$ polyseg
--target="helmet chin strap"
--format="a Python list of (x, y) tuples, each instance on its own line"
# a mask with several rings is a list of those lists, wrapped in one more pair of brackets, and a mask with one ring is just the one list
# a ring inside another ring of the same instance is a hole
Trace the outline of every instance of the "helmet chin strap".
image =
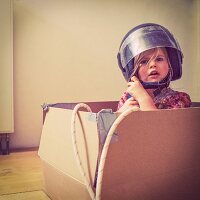
[[(164, 88), (167, 88), (169, 85), (171, 81), (172, 74), (170, 71), (167, 76), (162, 80), (158, 82), (144, 82), (140, 80), (141, 83), (145, 89), (152, 89), (156, 90), (154, 92), (156, 93), (160, 91)], [(128, 94), (128, 98), (132, 97), (130, 96), (132, 95)]]

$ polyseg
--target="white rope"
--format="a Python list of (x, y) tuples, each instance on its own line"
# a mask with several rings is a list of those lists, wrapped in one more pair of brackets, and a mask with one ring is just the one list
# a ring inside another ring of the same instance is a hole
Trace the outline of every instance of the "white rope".
[(72, 140), (75, 156), (77, 164), (79, 168), (79, 170), (83, 178), (88, 191), (90, 196), (92, 200), (100, 200), (101, 198), (102, 180), (103, 176), (103, 172), (105, 164), (105, 162), (109, 146), (111, 139), (117, 127), (126, 116), (135, 111), (139, 111), (140, 109), (136, 107), (134, 108), (129, 109), (120, 114), (116, 120), (115, 120), (110, 129), (106, 138), (103, 148), (98, 169), (97, 183), (96, 188), (96, 198), (95, 196), (95, 192), (94, 192), (92, 187), (90, 181), (86, 175), (85, 171), (82, 165), (79, 153), (77, 146), (76, 135), (75, 127), (76, 117), (78, 110), (82, 107), (86, 109), (87, 111), (92, 112), (90, 107), (86, 104), (82, 103), (80, 103), (76, 105), (73, 110), (71, 122), (71, 130)]
[(72, 142), (75, 155), (76, 160), (78, 167), (83, 179), (88, 191), (90, 196), (92, 200), (95, 200), (95, 194), (91, 185), (90, 181), (87, 176), (83, 167), (80, 157), (79, 152), (77, 146), (75, 126), (76, 128), (76, 117), (77, 113), (80, 108), (85, 108), (87, 111), (92, 112), (90, 107), (86, 104), (82, 103), (78, 103), (74, 108), (72, 113), (71, 124), (71, 128)]
[(102, 152), (98, 169), (97, 183), (96, 190), (96, 200), (100, 200), (101, 199), (102, 181), (104, 169), (105, 163), (106, 158), (110, 142), (113, 135), (117, 127), (125, 117), (134, 111), (138, 111), (141, 110), (137, 107), (135, 107), (127, 110), (120, 114), (116, 120), (115, 120), (110, 129), (106, 138), (103, 148)]

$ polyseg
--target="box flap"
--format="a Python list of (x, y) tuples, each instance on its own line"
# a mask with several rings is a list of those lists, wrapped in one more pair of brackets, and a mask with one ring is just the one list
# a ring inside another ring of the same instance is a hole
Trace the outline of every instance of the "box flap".
[[(42, 132), (39, 150), (39, 156), (46, 162), (62, 172), (63, 173), (83, 183), (82, 178), (77, 166), (73, 150), (71, 134), (71, 122), (72, 110), (57, 108), (50, 107), (46, 115), (43, 127)], [(98, 153), (99, 144), (99, 140), (97, 132), (97, 126), (96, 121), (88, 120), (89, 113), (87, 112), (80, 111), (78, 117), (77, 116), (76, 131), (77, 143), (78, 145), (82, 162), (89, 179), (94, 180), (95, 173)]]
[(200, 147), (199, 143), (200, 139), (200, 108), (188, 108), (190, 109), (167, 110), (135, 112), (126, 117), (117, 128), (118, 141), (114, 143), (110, 144), (105, 165), (102, 186), (102, 199), (120, 199), (165, 200), (190, 199), (195, 200), (200, 199), (200, 192), (199, 188), (200, 184)]

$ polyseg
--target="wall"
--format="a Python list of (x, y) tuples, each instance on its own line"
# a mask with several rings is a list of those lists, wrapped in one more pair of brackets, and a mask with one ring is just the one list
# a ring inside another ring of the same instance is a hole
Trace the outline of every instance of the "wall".
[(199, 71), (200, 63), (200, 2), (199, 0), (195, 0), (193, 6), (194, 6), (193, 11), (194, 9), (194, 25), (195, 29), (194, 36), (194, 63), (192, 66), (193, 70), (192, 72), (193, 76), (192, 81), (193, 79), (192, 95), (193, 99), (197, 101), (199, 101), (200, 97), (200, 69)]
[[(11, 147), (15, 148), (34, 147), (39, 145), (42, 125), (42, 110), (40, 105), (44, 103), (94, 101), (118, 100), (120, 96), (127, 86), (117, 65), (116, 55), (122, 38), (127, 31), (140, 23), (149, 22), (159, 23), (170, 29), (177, 37), (185, 55), (183, 70), (184, 73), (182, 79), (173, 84), (174, 88), (188, 92), (195, 101), (200, 101), (200, 95), (196, 93), (196, 89), (200, 85), (193, 85), (194, 74), (198, 68), (193, 68), (200, 56), (194, 57), (194, 46), (197, 35), (195, 8), (196, 1), (184, 0), (175, 0), (171, 1), (161, 0), (126, 0), (122, 1), (118, 0), (103, 0), (99, 1), (85, 0), (56, 0), (14, 0), (14, 82), (15, 132), (11, 138)], [(199, 80), (199, 74), (194, 78)]]

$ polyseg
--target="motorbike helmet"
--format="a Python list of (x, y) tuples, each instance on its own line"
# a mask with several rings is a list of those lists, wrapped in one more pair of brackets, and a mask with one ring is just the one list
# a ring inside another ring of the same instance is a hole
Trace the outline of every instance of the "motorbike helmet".
[[(130, 30), (124, 37), (120, 45), (119, 51), (117, 56), (119, 68), (120, 68), (126, 81), (130, 81), (131, 77), (134, 71), (134, 58), (141, 53), (150, 49), (161, 47), (165, 47), (167, 52), (172, 72), (170, 77), (172, 81), (181, 78), (182, 74), (182, 65), (183, 55), (179, 45), (177, 41), (169, 30), (162, 26), (158, 24), (152, 23), (146, 23), (137, 26)], [(147, 87), (145, 88), (155, 88), (160, 86), (164, 84), (162, 80), (162, 82), (150, 83), (146, 83)], [(166, 78), (164, 81), (167, 82)]]

